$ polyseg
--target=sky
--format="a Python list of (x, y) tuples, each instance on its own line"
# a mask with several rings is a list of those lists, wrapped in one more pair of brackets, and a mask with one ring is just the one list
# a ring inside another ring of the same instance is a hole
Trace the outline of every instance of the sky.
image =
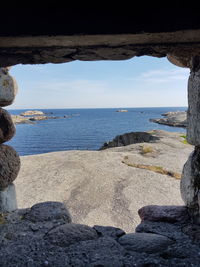
[(121, 61), (75, 61), (61, 64), (17, 65), (11, 68), (10, 73), (17, 80), (18, 86), (18, 93), (14, 103), (7, 108), (12, 109), (37, 109), (70, 108), (85, 108), (148, 107), (170, 107), (187, 106), (187, 82), (189, 74), (189, 69), (178, 67), (172, 64), (165, 58), (158, 58), (143, 56)]

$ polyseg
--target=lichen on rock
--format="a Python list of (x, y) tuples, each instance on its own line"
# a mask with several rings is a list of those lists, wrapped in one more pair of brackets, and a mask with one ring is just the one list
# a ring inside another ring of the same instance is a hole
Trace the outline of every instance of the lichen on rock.
[(5, 145), (0, 145), (0, 190), (4, 189), (13, 182), (16, 178), (20, 169), (20, 159), (18, 154), (11, 146)]
[(189, 210), (191, 216), (196, 223), (200, 223), (200, 149), (199, 147), (195, 147), (195, 149), (190, 155), (188, 159), (183, 168), (182, 176), (181, 181), (181, 196)]
[(10, 70), (6, 67), (4, 68), (0, 68), (0, 107), (11, 105), (13, 102), (17, 93), (18, 89), (16, 81), (10, 74), (9, 76), (8, 70)]
[(16, 131), (14, 123), (13, 123), (11, 115), (5, 110), (1, 108), (0, 109), (0, 144), (10, 140), (15, 134), (15, 130)]

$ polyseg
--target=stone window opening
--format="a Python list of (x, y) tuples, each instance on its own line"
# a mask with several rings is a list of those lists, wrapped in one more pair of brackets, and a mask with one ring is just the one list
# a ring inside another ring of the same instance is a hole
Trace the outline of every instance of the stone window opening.
[[(9, 100), (10, 102), (8, 103), (12, 103), (12, 101), (13, 101), (17, 91), (17, 87), (15, 79), (11, 78), (11, 80), (14, 82), (12, 83), (13, 89), (13, 100)], [(8, 74), (9, 68), (2, 68), (2, 74), (3, 72), (5, 76), (6, 74), (9, 78), (10, 77), (9, 72)], [(168, 58), (170, 62), (174, 60), (175, 59), (172, 59), (169, 55)], [(182, 68), (183, 66), (180, 64), (178, 64), (179, 66), (181, 65)], [(175, 63), (177, 64), (177, 62)], [(78, 221), (78, 218), (77, 219)]]
[[(91, 227), (73, 223), (66, 207), (61, 203), (56, 202), (38, 203), (29, 209), (17, 211), (15, 190), (12, 183), (18, 174), (20, 165), (19, 158), (15, 151), (11, 148), (1, 144), (0, 170), (1, 183), (0, 202), (1, 215), (0, 220), (4, 228), (8, 221), (16, 231), (4, 232), (5, 246), (17, 242), (8, 249), (4, 246), (1, 259), (4, 265), (9, 261), (14, 267), (23, 256), (29, 261), (47, 266), (49, 262), (55, 264), (55, 259), (58, 266), (65, 264), (76, 266), (82, 262), (105, 265), (110, 266), (125, 266), (134, 262), (152, 264), (156, 263), (176, 265), (178, 261), (189, 266), (191, 258), (197, 267), (199, 263), (199, 255), (198, 251), (200, 214), (199, 191), (200, 184), (199, 179), (199, 156), (199, 109), (200, 65), (198, 35), (186, 35), (182, 31), (173, 35), (164, 33), (158, 36), (150, 35), (150, 40), (146, 35), (141, 38), (137, 36), (122, 36), (118, 37), (101, 36), (100, 40), (76, 36), (72, 42), (67, 38), (61, 39), (48, 38), (34, 39), (30, 46), (30, 39), (21, 38), (13, 45), (16, 40), (8, 37), (2, 40), (0, 56), (2, 60), (1, 67), (1, 77), (8, 74), (8, 67), (20, 63), (45, 63), (49, 62), (56, 63), (66, 62), (77, 59), (82, 60), (123, 59), (136, 56), (149, 55), (160, 57), (167, 56), (170, 61), (176, 65), (183, 67), (189, 67), (191, 71), (188, 83), (188, 114), (187, 141), (195, 147), (183, 169), (181, 183), (181, 194), (186, 206), (163, 206), (151, 205), (140, 209), (139, 214), (142, 222), (136, 229), (136, 233), (125, 234), (123, 230), (112, 227), (97, 226)], [(10, 77), (8, 82), (0, 79), (3, 88), (10, 88), (10, 94), (5, 90), (1, 104), (2, 107), (9, 105), (14, 99), (16, 92), (16, 84)], [(14, 132), (9, 114), (2, 111), (1, 143), (11, 138)], [(31, 238), (20, 229), (19, 225), (23, 225), (23, 221), (26, 225), (27, 229), (31, 229)], [(118, 194), (124, 188), (123, 180), (118, 189)], [(34, 234), (40, 242), (35, 244)], [(119, 198), (122, 202), (125, 208), (127, 202)], [(20, 247), (25, 242), (27, 250)], [(191, 257), (190, 248), (194, 248), (194, 252)], [(40, 255), (43, 247), (46, 253)], [(6, 253), (12, 249), (12, 256)], [(78, 190), (74, 194), (78, 197)], [(102, 253), (101, 247), (105, 248)], [(71, 256), (74, 252), (76, 257)], [(139, 253), (138, 258), (135, 252)], [(48, 44), (48, 40), (53, 41)]]

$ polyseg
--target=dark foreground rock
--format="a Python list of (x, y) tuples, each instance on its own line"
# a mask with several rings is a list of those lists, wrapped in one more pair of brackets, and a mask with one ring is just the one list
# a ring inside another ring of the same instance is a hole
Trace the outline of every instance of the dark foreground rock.
[(154, 122), (160, 124), (169, 125), (167, 126), (181, 127), (186, 128), (187, 126), (187, 113), (183, 111), (179, 111), (175, 112), (168, 112), (161, 115), (165, 117), (164, 118), (154, 119), (150, 119), (151, 122)]
[(164, 206), (152, 205), (148, 205), (150, 206), (146, 206), (138, 210), (138, 213), (142, 221), (149, 220), (147, 221), (151, 221), (170, 222), (171, 223), (188, 221), (189, 219), (189, 215), (187, 211), (188, 211), (186, 206)]
[(126, 146), (132, 144), (147, 142), (152, 142), (160, 139), (156, 136), (150, 133), (146, 132), (129, 132), (131, 133), (127, 133), (120, 135), (116, 136), (113, 140), (105, 143), (104, 144), (99, 150), (107, 149), (108, 148)]
[[(89, 266), (106, 266), (111, 267), (130, 266), (199, 266), (200, 258), (200, 227), (192, 225), (189, 219), (186, 207), (170, 206), (155, 206), (156, 211), (151, 215), (148, 210), (154, 210), (154, 206), (143, 207), (142, 223), (137, 227), (136, 232), (127, 234), (121, 229), (109, 226), (98, 226), (90, 227), (85, 225), (72, 223), (71, 218), (67, 209), (62, 203), (56, 202), (46, 202), (36, 204), (32, 208), (20, 210), (7, 214), (1, 214), (0, 219), (0, 266), (4, 267), (15, 266)], [(161, 217), (165, 214), (166, 221), (157, 221), (159, 212)], [(167, 220), (167, 213), (174, 222)]]
[(150, 254), (153, 253), (160, 252), (166, 248), (171, 244), (173, 243), (173, 240), (169, 238), (162, 235), (149, 233), (131, 233), (123, 236), (118, 240), (121, 245), (127, 250), (129, 251), (140, 252), (145, 252)]

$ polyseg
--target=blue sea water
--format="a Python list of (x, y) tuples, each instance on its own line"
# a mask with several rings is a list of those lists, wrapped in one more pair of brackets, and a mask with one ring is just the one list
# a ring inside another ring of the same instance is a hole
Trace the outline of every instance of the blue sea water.
[[(128, 112), (117, 112), (115, 111), (121, 108), (89, 109), (39, 109), (46, 113), (53, 113), (49, 116), (59, 116), (59, 119), (51, 119), (37, 122), (34, 124), (20, 124), (16, 125), (16, 136), (10, 141), (6, 143), (13, 146), (20, 155), (28, 155), (44, 153), (55, 151), (74, 150), (98, 150), (103, 143), (112, 139), (117, 135), (133, 131), (148, 131), (154, 129), (160, 129), (175, 132), (185, 132), (184, 128), (171, 127), (154, 123), (149, 121), (150, 118), (157, 118), (161, 117), (161, 114), (170, 111), (182, 111), (186, 110), (186, 107), (165, 107), (161, 108), (122, 108), (128, 110)], [(26, 110), (9, 110), (10, 113), (16, 115)], [(66, 115), (70, 115), (69, 118), (62, 118)]]

